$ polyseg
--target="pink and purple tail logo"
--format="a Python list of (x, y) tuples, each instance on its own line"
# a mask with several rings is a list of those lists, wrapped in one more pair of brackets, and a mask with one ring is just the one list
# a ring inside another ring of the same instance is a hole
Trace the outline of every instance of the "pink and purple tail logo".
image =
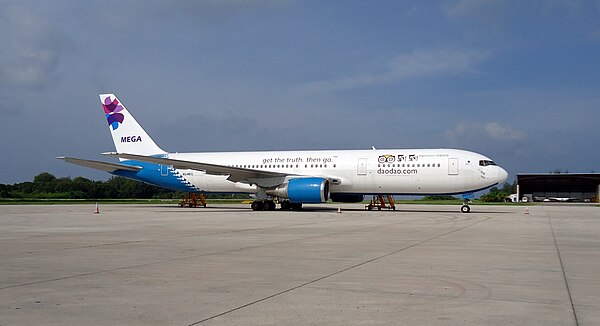
[(110, 96), (105, 98), (103, 106), (106, 116), (108, 124), (112, 126), (112, 130), (116, 130), (119, 126), (119, 124), (123, 123), (124, 117), (123, 113), (118, 113), (124, 109), (122, 105), (120, 105), (117, 99), (111, 101)]

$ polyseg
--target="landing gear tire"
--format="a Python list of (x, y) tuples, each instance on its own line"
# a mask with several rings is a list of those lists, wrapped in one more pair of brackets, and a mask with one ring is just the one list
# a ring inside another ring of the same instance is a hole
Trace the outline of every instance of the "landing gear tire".
[(260, 211), (264, 209), (264, 205), (263, 201), (262, 201), (257, 200), (252, 202), (251, 207), (253, 211)]
[(265, 201), (264, 200), (263, 209), (266, 211), (274, 211), (276, 209), (276, 205), (273, 201), (269, 200)]
[(291, 203), (289, 200), (283, 200), (280, 204), (281, 210), (288, 210), (292, 208)]
[(470, 206), (468, 205), (462, 205), (461, 208), (461, 212), (464, 213), (469, 213), (470, 211)]

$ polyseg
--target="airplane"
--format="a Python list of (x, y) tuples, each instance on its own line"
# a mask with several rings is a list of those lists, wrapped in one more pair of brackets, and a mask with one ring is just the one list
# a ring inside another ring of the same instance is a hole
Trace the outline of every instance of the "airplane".
[(478, 153), (456, 149), (384, 149), (354, 150), (270, 151), (183, 153), (167, 152), (159, 147), (114, 94), (100, 94), (100, 98), (114, 143), (116, 151), (101, 154), (119, 159), (119, 163), (115, 163), (61, 156), (57, 158), (67, 162), (91, 168), (176, 191), (211, 193), (247, 193), (256, 198), (250, 206), (255, 211), (276, 209), (274, 198), (279, 197), (281, 210), (299, 209), (306, 203), (344, 202), (355, 203), (363, 201), (365, 195), (462, 195), (465, 200), (460, 212), (470, 213), (469, 199), (477, 192), (505, 182), (508, 176), (506, 171), (489, 158)]

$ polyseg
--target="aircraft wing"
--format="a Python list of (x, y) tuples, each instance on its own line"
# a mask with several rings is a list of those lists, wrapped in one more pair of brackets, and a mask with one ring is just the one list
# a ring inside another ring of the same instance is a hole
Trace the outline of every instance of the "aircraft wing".
[(141, 170), (142, 168), (138, 166), (134, 166), (115, 163), (104, 162), (100, 161), (82, 159), (69, 157), (57, 157), (57, 159), (61, 159), (69, 163), (70, 163), (87, 167), (104, 171), (109, 172), (113, 172), (119, 170), (135, 171), (134, 172)]
[(217, 175), (228, 175), (227, 180), (234, 182), (249, 182), (264, 187), (273, 187), (283, 183), (289, 174), (283, 173), (250, 169), (225, 166), (221, 165), (197, 162), (158, 157), (124, 153), (108, 152), (101, 155), (113, 156), (122, 158), (172, 166), (177, 169), (189, 169), (193, 170), (204, 171), (208, 174)]

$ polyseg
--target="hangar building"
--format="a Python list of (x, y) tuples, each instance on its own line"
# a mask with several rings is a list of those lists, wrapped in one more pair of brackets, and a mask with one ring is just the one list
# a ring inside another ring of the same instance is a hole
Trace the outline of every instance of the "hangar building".
[(600, 194), (600, 173), (550, 173), (548, 174), (518, 174), (516, 179), (517, 185), (517, 197), (521, 201), (541, 201), (586, 202), (599, 202)]

